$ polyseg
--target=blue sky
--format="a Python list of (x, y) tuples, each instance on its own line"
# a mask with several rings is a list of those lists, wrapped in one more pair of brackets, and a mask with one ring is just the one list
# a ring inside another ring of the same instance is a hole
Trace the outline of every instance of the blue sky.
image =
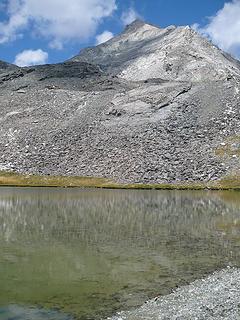
[(171, 25), (192, 25), (203, 34), (209, 37), (220, 47), (236, 56), (240, 55), (240, 0), (225, 1), (220, 0), (104, 0), (0, 0), (0, 59), (21, 65), (27, 64), (50, 63), (61, 62), (71, 57), (79, 52), (81, 48), (93, 45), (121, 32), (127, 23), (139, 16), (146, 21), (164, 27)]

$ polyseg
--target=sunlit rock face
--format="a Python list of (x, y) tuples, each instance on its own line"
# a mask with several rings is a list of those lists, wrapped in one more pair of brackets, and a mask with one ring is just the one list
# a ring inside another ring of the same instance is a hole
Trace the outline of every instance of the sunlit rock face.
[(5, 72), (0, 72), (0, 168), (9, 169), (28, 173), (108, 177), (120, 182), (149, 183), (183, 182), (219, 180), (226, 176), (239, 176), (240, 166), (240, 63), (214, 46), (189, 27), (170, 27), (162, 29), (140, 21), (135, 21), (121, 34), (105, 43), (93, 48), (88, 48), (72, 59), (61, 64), (20, 68), (3, 64)]
[(85, 61), (100, 65), (109, 72), (113, 72), (125, 79), (137, 81), (152, 78), (161, 78), (167, 80), (192, 81), (215, 80), (224, 79), (235, 75), (239, 76), (239, 63), (235, 61), (210, 43), (209, 41), (201, 37), (199, 34), (189, 27), (177, 27), (173, 26), (163, 29), (136, 20), (133, 24), (126, 28), (124, 33), (103, 44), (96, 47), (83, 50), (80, 54), (72, 59), (74, 61)]

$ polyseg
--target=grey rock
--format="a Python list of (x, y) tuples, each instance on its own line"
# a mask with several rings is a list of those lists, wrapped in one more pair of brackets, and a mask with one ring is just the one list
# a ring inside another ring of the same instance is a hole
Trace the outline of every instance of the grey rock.
[(10, 64), (0, 60), (0, 74), (3, 73), (10, 71), (12, 71), (18, 69), (18, 67), (12, 64)]
[(82, 61), (100, 65), (103, 69), (129, 80), (146, 80), (154, 78), (165, 80), (199, 81), (206, 80), (218, 80), (222, 79), (231, 80), (234, 76), (239, 75), (239, 69), (240, 63), (214, 46), (206, 39), (202, 37), (195, 31), (189, 27), (178, 27), (172, 26), (164, 29), (136, 20), (120, 35), (97, 47), (84, 49), (80, 54), (72, 58), (71, 61)]
[[(99, 46), (85, 50), (71, 60), (58, 64), (21, 68), (3, 63), (0, 69), (0, 168), (7, 168), (22, 172), (41, 174), (90, 176), (113, 178), (120, 182), (151, 183), (216, 180), (240, 170), (238, 146), (240, 139), (240, 63), (224, 53), (188, 27), (171, 27), (163, 29), (138, 21), (129, 26), (122, 34)], [(230, 150), (218, 153), (224, 147), (222, 143), (229, 145), (230, 140)]]

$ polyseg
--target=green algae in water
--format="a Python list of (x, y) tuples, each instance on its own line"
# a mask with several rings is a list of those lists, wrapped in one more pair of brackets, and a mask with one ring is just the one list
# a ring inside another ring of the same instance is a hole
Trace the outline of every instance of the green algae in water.
[[(148, 191), (73, 190), (49, 189), (20, 189), (0, 188), (0, 308), (11, 304), (42, 308), (50, 310), (55, 309), (73, 315), (75, 319), (98, 319), (106, 317), (118, 311), (140, 305), (146, 300), (157, 295), (169, 293), (175, 286), (184, 284), (216, 269), (229, 265), (239, 265), (239, 233), (237, 221), (240, 221), (239, 204), (236, 199), (240, 193), (232, 192)], [(233, 223), (235, 228), (226, 230), (222, 226), (231, 226)], [(0, 320), (4, 320), (0, 314)]]

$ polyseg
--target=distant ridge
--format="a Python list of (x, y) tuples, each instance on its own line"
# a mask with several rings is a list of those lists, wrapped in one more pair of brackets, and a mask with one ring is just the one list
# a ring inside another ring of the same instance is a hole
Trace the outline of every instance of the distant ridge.
[(17, 69), (17, 66), (16, 66), (12, 64), (10, 64), (6, 62), (0, 60), (0, 72), (5, 72), (3, 71)]

